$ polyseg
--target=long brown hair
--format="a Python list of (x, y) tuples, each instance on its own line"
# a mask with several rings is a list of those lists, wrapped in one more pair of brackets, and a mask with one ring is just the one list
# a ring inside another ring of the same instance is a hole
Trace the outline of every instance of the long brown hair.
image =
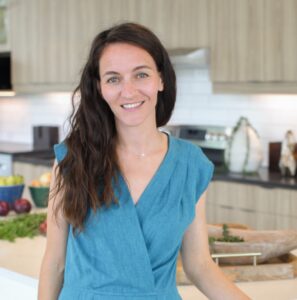
[[(152, 56), (161, 75), (164, 85), (164, 90), (158, 93), (156, 112), (157, 127), (164, 126), (170, 118), (174, 107), (176, 96), (176, 80), (174, 71), (167, 52), (157, 37), (148, 29), (141, 25), (133, 23), (125, 23), (115, 26), (98, 34), (93, 41), (86, 64), (83, 69), (80, 81), (72, 95), (72, 113), (69, 118), (70, 124), (70, 131), (64, 142), (67, 148), (67, 153), (65, 157), (59, 164), (56, 181), (56, 185), (51, 197), (54, 198), (57, 193), (61, 193), (61, 200), (55, 210), (55, 216), (60, 208), (66, 220), (73, 226), (73, 230), (77, 229), (81, 231), (84, 227), (84, 221), (90, 207), (94, 211), (104, 205), (109, 206), (112, 202), (117, 203), (112, 186), (112, 181), (116, 182), (116, 172), (118, 168), (115, 145), (116, 130), (114, 116), (109, 107), (98, 91), (98, 82), (100, 82), (99, 69), (100, 58), (105, 47), (110, 44), (119, 42), (132, 44), (144, 49)], [(77, 108), (75, 104), (78, 96), (80, 101)]]

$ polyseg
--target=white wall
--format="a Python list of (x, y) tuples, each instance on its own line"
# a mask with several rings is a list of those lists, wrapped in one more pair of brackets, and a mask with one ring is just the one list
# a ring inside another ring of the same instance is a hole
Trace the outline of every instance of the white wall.
[(51, 125), (60, 127), (60, 139), (63, 139), (68, 128), (64, 126), (65, 121), (69, 114), (71, 108), (70, 93), (53, 93), (51, 94), (43, 94), (21, 95), (9, 98), (0, 98), (0, 141), (9, 141), (27, 143), (33, 143), (33, 133), (32, 126), (39, 125)]
[[(187, 70), (177, 69), (178, 87), (178, 92), (176, 108), (172, 118), (169, 124), (189, 124), (234, 126), (240, 116), (246, 116), (258, 132), (261, 138), (266, 156), (263, 165), (267, 165), (268, 141), (281, 141), (287, 129), (292, 129), (297, 138), (297, 95), (213, 95), (211, 91), (211, 84), (208, 78), (208, 70)], [(17, 96), (12, 98), (0, 98), (0, 141), (14, 141), (19, 142), (32, 143), (32, 125), (55, 125), (60, 126), (60, 135), (62, 140), (65, 135), (65, 131), (63, 128), (63, 124), (70, 112), (70, 93), (55, 93), (51, 94)]]
[(248, 118), (250, 122), (260, 135), (265, 155), (263, 165), (267, 166), (268, 162), (268, 143), (274, 141), (281, 141), (289, 128), (294, 131), (297, 140), (297, 95), (226, 95), (213, 95), (211, 89), (211, 83), (208, 78), (209, 78), (208, 70), (190, 70), (176, 69), (178, 81), (178, 91), (176, 107), (174, 114), (170, 122), (172, 124), (180, 124), (185, 123), (189, 124), (235, 126), (240, 116), (244, 116)]

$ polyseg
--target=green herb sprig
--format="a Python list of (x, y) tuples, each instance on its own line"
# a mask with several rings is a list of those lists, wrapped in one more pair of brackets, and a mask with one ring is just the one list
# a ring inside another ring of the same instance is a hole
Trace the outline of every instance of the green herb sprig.
[(219, 238), (211, 237), (209, 237), (209, 244), (211, 244), (215, 242), (215, 241), (224, 242), (244, 242), (244, 239), (242, 237), (230, 235), (229, 230), (229, 228), (227, 224), (223, 224), (222, 233), (223, 237)]
[(37, 235), (39, 235), (39, 225), (46, 220), (46, 213), (36, 213), (32, 214), (21, 215), (9, 220), (0, 221), (0, 239), (6, 240), (14, 242), (16, 238), (21, 237), (28, 237), (32, 238)]

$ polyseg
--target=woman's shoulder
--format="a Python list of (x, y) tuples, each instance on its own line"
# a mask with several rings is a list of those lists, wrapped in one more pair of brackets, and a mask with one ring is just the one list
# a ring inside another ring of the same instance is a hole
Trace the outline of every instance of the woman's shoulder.
[(54, 146), (54, 151), (56, 158), (58, 162), (62, 161), (65, 157), (67, 153), (67, 146), (65, 142), (65, 141), (60, 142), (62, 143), (56, 144)]
[(187, 157), (190, 158), (192, 158), (192, 156), (204, 156), (204, 155), (200, 147), (192, 142), (191, 141), (180, 138), (179, 138), (172, 136), (171, 137), (171, 138), (176, 145), (177, 151), (181, 154), (186, 155), (184, 154), (191, 155)]
[(199, 164), (200, 165), (207, 165), (211, 167), (212, 169), (212, 163), (204, 153), (201, 148), (197, 145), (190, 141), (175, 137), (172, 136), (171, 138), (175, 144), (176, 145), (176, 149), (177, 155), (180, 159), (187, 161), (187, 163), (191, 165), (192, 164), (197, 165), (198, 162)]
[(190, 187), (196, 187), (194, 198), (196, 202), (200, 197), (203, 192), (207, 187), (212, 177), (214, 170), (214, 165), (203, 152), (201, 148), (197, 145), (189, 141), (180, 138), (172, 137), (172, 141), (175, 145), (177, 160), (179, 165), (182, 169), (186, 170), (187, 181)]

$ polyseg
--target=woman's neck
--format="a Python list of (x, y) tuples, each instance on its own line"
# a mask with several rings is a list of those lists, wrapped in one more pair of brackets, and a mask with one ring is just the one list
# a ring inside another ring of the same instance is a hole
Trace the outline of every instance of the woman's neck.
[(166, 139), (166, 136), (156, 128), (146, 128), (130, 127), (123, 130), (119, 129), (117, 132), (117, 146), (118, 150), (126, 152), (126, 153), (144, 158), (151, 154), (159, 151), (163, 149), (166, 144), (166, 142), (164, 146), (164, 139)]

